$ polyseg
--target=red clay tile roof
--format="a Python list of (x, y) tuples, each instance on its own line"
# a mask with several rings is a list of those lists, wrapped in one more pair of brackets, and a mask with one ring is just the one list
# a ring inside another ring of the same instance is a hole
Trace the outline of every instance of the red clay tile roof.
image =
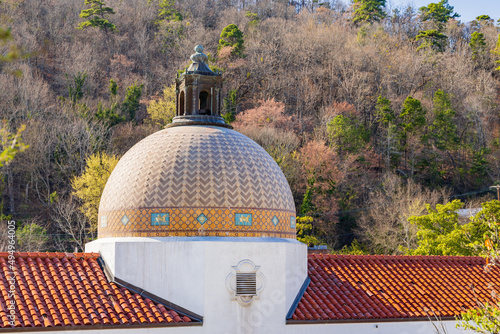
[[(189, 317), (180, 315), (175, 311), (116, 284), (108, 281), (97, 261), (99, 254), (95, 253), (14, 253), (15, 259), (14, 265), (16, 273), (14, 300), (16, 305), (15, 310), (15, 327), (89, 326), (166, 325), (193, 322)], [(7, 253), (0, 253), (0, 328), (10, 328), (8, 306), (12, 299), (9, 295), (11, 270)]]
[(480, 257), (410, 256), (375, 256), (329, 255), (314, 254), (309, 256), (308, 267), (308, 274), (311, 281), (289, 321), (346, 321), (358, 319), (376, 319), (427, 318), (428, 313), (432, 318), (433, 314), (443, 318), (457, 316), (462, 311), (476, 306), (472, 285), (479, 300), (485, 301), (491, 298), (490, 284), (500, 285), (500, 270), (496, 268), (488, 273), (484, 271), (485, 260)]

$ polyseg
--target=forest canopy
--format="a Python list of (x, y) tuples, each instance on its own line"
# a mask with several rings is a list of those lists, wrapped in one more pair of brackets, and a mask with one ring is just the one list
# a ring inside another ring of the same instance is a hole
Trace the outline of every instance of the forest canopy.
[(14, 219), (24, 238), (19, 250), (74, 251), (95, 237), (95, 213), (98, 195), (83, 196), (78, 182), (97, 173), (96, 157), (118, 159), (138, 141), (169, 123), (173, 117), (173, 78), (187, 66), (195, 45), (203, 44), (212, 69), (223, 73), (224, 119), (265, 148), (282, 169), (292, 189), (301, 224), (300, 237), (311, 244), (324, 243), (337, 250), (352, 245), (371, 253), (395, 253), (418, 250), (417, 225), (407, 221), (410, 216), (421, 216), (452, 199), (462, 199), (468, 207), (493, 199), (489, 187), (500, 182), (499, 84), (500, 45), (499, 28), (486, 12), (471, 22), (463, 22), (447, 0), (416, 8), (409, 5), (388, 9), (385, 0), (353, 0), (349, 5), (341, 1), (249, 0), (56, 0), (50, 1), (0, 0), (0, 116), (8, 134), (22, 134), (23, 150), (9, 163), (0, 168), (1, 216)]

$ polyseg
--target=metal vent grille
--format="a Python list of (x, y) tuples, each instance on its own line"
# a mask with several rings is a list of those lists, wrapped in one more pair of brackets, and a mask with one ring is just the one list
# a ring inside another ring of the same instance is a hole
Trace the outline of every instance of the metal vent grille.
[(255, 271), (250, 273), (236, 273), (236, 296), (256, 296), (257, 294), (256, 281), (256, 275)]

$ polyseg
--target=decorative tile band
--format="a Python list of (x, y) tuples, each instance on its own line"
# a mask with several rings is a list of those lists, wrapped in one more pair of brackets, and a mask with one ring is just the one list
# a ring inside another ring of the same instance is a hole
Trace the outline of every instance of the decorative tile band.
[(99, 217), (98, 238), (115, 237), (188, 236), (220, 236), (296, 238), (295, 226), (290, 223), (295, 221), (295, 213), (283, 210), (231, 208), (186, 208), (151, 208), (124, 210), (102, 212)]

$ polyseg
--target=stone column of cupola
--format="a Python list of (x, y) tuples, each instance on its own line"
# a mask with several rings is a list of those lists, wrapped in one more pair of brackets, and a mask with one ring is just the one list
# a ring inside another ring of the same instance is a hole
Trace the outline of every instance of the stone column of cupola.
[(214, 107), (214, 88), (212, 85), (210, 88), (210, 105), (211, 115), (217, 115), (216, 113), (216, 109)]
[(221, 116), (220, 103), (220, 90), (219, 88), (215, 88), (216, 94), (216, 107), (215, 109), (218, 116)]
[(193, 96), (192, 97), (192, 115), (197, 115), (198, 113), (198, 98), (199, 94), (198, 89), (199, 91), (198, 83), (198, 79), (195, 77), (193, 81), (192, 92)]
[(188, 105), (188, 91), (189, 91), (187, 86), (185, 86), (183, 87), (184, 93), (184, 99), (183, 104), (184, 102), (183, 111), (184, 109), (184, 114), (187, 115), (189, 114)]

